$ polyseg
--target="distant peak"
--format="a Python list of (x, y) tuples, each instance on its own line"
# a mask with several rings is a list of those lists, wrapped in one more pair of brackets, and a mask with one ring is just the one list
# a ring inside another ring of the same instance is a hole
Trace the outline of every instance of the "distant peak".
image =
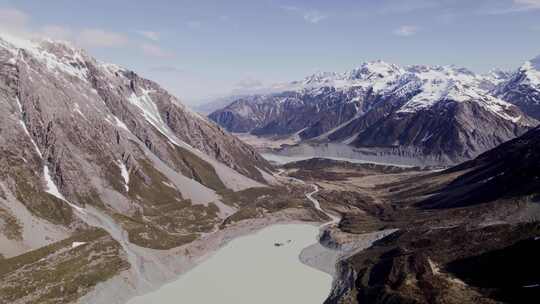
[(400, 68), (397, 65), (383, 61), (384, 60), (376, 60), (374, 61), (369, 61), (362, 64), (359, 68), (355, 69), (356, 70), (368, 69), (371, 70), (395, 70)]
[(405, 67), (406, 71), (413, 73), (418, 73), (437, 72), (448, 75), (453, 74), (462, 74), (472, 76), (476, 74), (467, 68), (455, 65), (410, 65)]
[(17, 49), (23, 49), (29, 51), (35, 51), (41, 49), (49, 51), (66, 53), (73, 54), (77, 53), (80, 54), (86, 54), (85, 50), (81, 48), (74, 46), (71, 42), (63, 40), (56, 40), (49, 38), (42, 38), (38, 37), (34, 38), (5, 32), (0, 32), (0, 41), (3, 41), (5, 46), (6, 42), (11, 47)]
[(337, 73), (329, 72), (318, 71), (305, 78), (303, 81), (304, 84), (314, 84), (324, 82), (335, 78)]
[(489, 75), (502, 78), (508, 78), (510, 75), (511, 77), (512, 72), (510, 71), (499, 68), (495, 68), (490, 70), (485, 74)]
[(531, 60), (530, 61), (531, 66), (535, 69), (540, 71), (540, 55), (536, 57)]
[(32, 49), (37, 47), (39, 45), (35, 41), (21, 37), (22, 36), (12, 34), (10, 33), (0, 31), (0, 43), (2, 46), (17, 49)]
[(378, 67), (393, 68), (397, 66), (395, 65), (379, 59), (379, 60), (368, 61), (363, 63), (361, 66), (362, 67)]

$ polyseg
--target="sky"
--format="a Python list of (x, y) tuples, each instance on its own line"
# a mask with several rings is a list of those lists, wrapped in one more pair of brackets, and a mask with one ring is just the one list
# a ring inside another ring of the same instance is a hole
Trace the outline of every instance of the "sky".
[(378, 59), (401, 65), (416, 64), (446, 65), (451, 64), (466, 67), (477, 72), (485, 72), (493, 68), (514, 69), (540, 53), (540, 0), (346, 0), (296, 0), (168, 0), (91, 0), (0, 0), (0, 30), (25, 35), (65, 40), (83, 48), (99, 60), (119, 64), (157, 82), (189, 104), (193, 105), (205, 102), (213, 98), (281, 82), (297, 80), (317, 71), (347, 71), (365, 62)]

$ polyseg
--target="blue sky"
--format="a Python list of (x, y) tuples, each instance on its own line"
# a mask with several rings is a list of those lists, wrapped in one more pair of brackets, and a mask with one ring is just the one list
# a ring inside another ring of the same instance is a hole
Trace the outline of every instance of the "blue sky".
[(158, 82), (191, 105), (207, 97), (222, 95), (234, 90), (298, 79), (316, 71), (341, 71), (351, 69), (365, 61), (379, 59), (399, 64), (457, 64), (481, 73), (495, 67), (514, 68), (540, 53), (540, 0), (416, 0), (350, 1), (224, 0), (171, 1), (109, 0), (78, 1), (74, 0), (20, 0), (14, 1), (0, 0), (0, 26), (3, 30), (68, 40), (89, 50), (91, 54), (101, 60), (120, 64)]

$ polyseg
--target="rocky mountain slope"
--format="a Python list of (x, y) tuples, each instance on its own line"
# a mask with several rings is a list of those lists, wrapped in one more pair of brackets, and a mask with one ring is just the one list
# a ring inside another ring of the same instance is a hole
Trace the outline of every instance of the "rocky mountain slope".
[[(47, 41), (29, 41), (2, 34), (0, 40), (0, 279), (0, 303), (68, 303), (86, 294), (99, 283), (121, 276), (122, 287), (141, 292), (175, 275), (156, 256), (164, 255), (170, 249), (188, 244), (239, 220), (301, 206), (303, 200), (295, 200), (290, 188), (277, 190), (269, 171), (271, 166), (251, 148), (210, 121), (190, 110), (157, 84), (119, 66), (99, 62), (82, 50), (61, 42)], [(259, 201), (251, 196), (253, 190), (266, 198)], [(310, 217), (308, 207), (297, 216)], [(267, 198), (264, 194), (270, 191), (280, 192)], [(240, 202), (257, 202), (257, 208)], [(272, 205), (275, 199), (284, 201), (276, 206)]]
[(500, 98), (516, 105), (521, 108), (522, 111), (535, 118), (540, 120), (540, 56), (527, 62), (517, 71), (494, 89), (494, 94)]
[(499, 199), (518, 197), (522, 197), (533, 202), (538, 202), (540, 198), (540, 152), (538, 148), (540, 144), (540, 128), (535, 128), (520, 137), (505, 143), (481, 155), (475, 159), (450, 169), (446, 173), (459, 172), (466, 172), (443, 189), (436, 195), (421, 203), (422, 207), (437, 208), (444, 208), (468, 206), (488, 202)]
[(317, 197), (322, 207), (340, 214), (342, 218), (337, 229), (326, 235), (328, 243), (339, 249), (344, 240), (371, 233), (398, 229), (398, 231), (376, 242), (368, 249), (351, 253), (341, 259), (337, 267), (338, 276), (332, 293), (326, 303), (530, 303), (539, 296), (539, 270), (540, 203), (540, 155), (537, 148), (540, 143), (540, 128), (536, 127), (522, 136), (484, 153), (475, 159), (444, 171), (418, 171), (413, 168), (395, 168), (383, 166), (323, 160), (310, 160), (286, 165), (294, 176), (316, 183), (322, 188)]
[(271, 94), (244, 97), (209, 115), (211, 119), (233, 132), (247, 132), (263, 136), (283, 136), (298, 135), (302, 141), (312, 143), (335, 143), (344, 144), (357, 148), (373, 148), (386, 150), (394, 154), (428, 155), (442, 163), (454, 163), (468, 159), (519, 135), (536, 125), (537, 121), (527, 116), (517, 107), (494, 96), (491, 91), (500, 86), (509, 74), (497, 71), (484, 75), (477, 75), (465, 69), (452, 66), (415, 66), (401, 67), (380, 61), (367, 63), (352, 71), (344, 73), (321, 73), (310, 76), (300, 82), (294, 82), (282, 88), (283, 92)]

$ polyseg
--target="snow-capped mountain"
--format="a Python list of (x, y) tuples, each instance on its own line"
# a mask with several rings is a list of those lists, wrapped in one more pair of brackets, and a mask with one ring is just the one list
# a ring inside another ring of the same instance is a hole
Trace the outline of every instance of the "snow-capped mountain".
[(417, 153), (434, 156), (444, 163), (451, 163), (471, 158), (488, 149), (524, 133), (538, 122), (521, 112), (517, 107), (494, 96), (489, 91), (501, 84), (507, 76), (506, 72), (494, 71), (485, 75), (478, 75), (466, 69), (454, 66), (430, 66), (420, 65), (401, 67), (381, 61), (377, 61), (364, 64), (354, 70), (343, 73), (318, 73), (283, 87), (283, 92), (271, 94), (247, 96), (239, 99), (222, 109), (212, 113), (209, 117), (232, 132), (250, 132), (257, 135), (287, 135), (298, 134), (302, 140), (345, 143), (357, 147), (370, 147), (413, 150)]
[[(269, 164), (251, 148), (204, 117), (191, 111), (157, 84), (119, 66), (99, 62), (82, 50), (65, 43), (50, 41), (27, 41), (1, 34), (0, 42), (0, 257), (12, 257), (78, 235), (83, 235), (90, 249), (90, 237), (86, 233), (95, 227), (106, 230), (93, 236), (102, 238), (95, 245), (106, 251), (115, 250), (116, 254), (105, 252), (103, 258), (112, 257), (111, 275), (126, 269), (125, 258), (130, 262), (132, 273), (136, 278), (139, 260), (131, 249), (136, 244), (142, 247), (165, 249), (191, 242), (201, 234), (212, 231), (235, 209), (222, 203), (222, 194), (265, 185)], [(105, 262), (96, 260), (96, 265), (107, 267)], [(94, 251), (93, 255), (100, 256), (100, 251)]]
[(522, 111), (535, 118), (540, 120), (540, 55), (534, 59), (528, 61), (522, 66), (512, 75), (505, 81), (499, 84), (493, 91), (494, 95), (518, 106)]

